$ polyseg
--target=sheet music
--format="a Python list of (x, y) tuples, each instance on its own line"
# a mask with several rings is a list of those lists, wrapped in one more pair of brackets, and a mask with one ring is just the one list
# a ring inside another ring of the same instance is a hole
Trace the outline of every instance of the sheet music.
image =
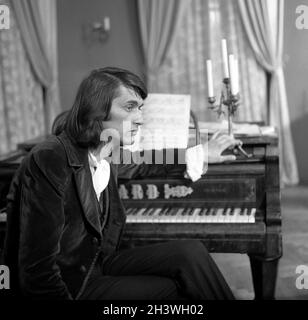
[(191, 99), (190, 95), (160, 94), (149, 94), (144, 103), (143, 112), (143, 117), (144, 123), (140, 130), (136, 143), (130, 148), (132, 151), (141, 150), (160, 150), (166, 148), (187, 148), (189, 129), (190, 105)]

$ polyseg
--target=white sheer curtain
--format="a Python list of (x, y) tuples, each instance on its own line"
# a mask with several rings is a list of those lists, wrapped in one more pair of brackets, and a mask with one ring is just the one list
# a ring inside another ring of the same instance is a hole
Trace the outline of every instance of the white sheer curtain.
[(150, 91), (153, 92), (157, 90), (156, 81), (159, 76), (159, 70), (165, 59), (175, 38), (175, 36), (183, 14), (187, 6), (191, 0), (154, 0), (137, 0), (138, 17), (145, 62), (145, 71), (147, 79), (147, 84)]
[(241, 103), (237, 116), (237, 120), (258, 121), (266, 120), (266, 75), (263, 69), (256, 60), (253, 52), (250, 47), (241, 22), (236, 1), (224, 0), (192, 0), (183, 15), (177, 30), (176, 36), (168, 54), (161, 66), (156, 78), (152, 79), (150, 86), (156, 88), (156, 92), (177, 93), (186, 93), (192, 95), (192, 108), (197, 115), (199, 120), (208, 121), (217, 120), (217, 115), (208, 109), (207, 96), (206, 59), (211, 58), (213, 62), (214, 83), (215, 95), (219, 96), (222, 84), (222, 72), (221, 39), (226, 37), (228, 44), (228, 51), (238, 56), (241, 77), (240, 84)]
[(285, 85), (282, 57), (283, 50), (284, 0), (273, 0), (269, 1), (263, 0), (239, 0), (239, 6), (246, 33), (247, 33), (250, 45), (254, 52), (256, 58), (265, 70), (271, 74), (270, 82), (269, 109), (269, 120), (271, 124), (277, 127), (279, 131), (281, 162), (281, 179), (283, 183), (291, 185), (298, 183), (299, 179), (296, 158), (293, 145), (290, 124), (290, 120)]
[(49, 119), (47, 131), (49, 132), (53, 121), (55, 118), (61, 111), (59, 92), (58, 75), (58, 61), (57, 38), (57, 15), (56, 0), (39, 0), (38, 2), (44, 30), (46, 37), (46, 41), (47, 57), (51, 68), (52, 76), (52, 82), (49, 89), (50, 93), (47, 97), (46, 106), (47, 119)]

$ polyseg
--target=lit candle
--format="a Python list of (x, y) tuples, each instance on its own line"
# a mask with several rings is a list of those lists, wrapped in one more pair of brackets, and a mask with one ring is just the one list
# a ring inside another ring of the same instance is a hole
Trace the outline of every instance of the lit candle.
[(211, 60), (208, 60), (206, 61), (207, 65), (207, 72), (208, 88), (208, 96), (210, 97), (214, 97), (213, 81), (212, 68), (212, 64)]
[(233, 88), (234, 94), (238, 94), (239, 92), (239, 68), (238, 59), (235, 59), (234, 57), (234, 81)]
[(229, 78), (228, 58), (227, 49), (227, 44), (226, 39), (222, 39), (221, 46), (222, 53), (223, 67), (223, 77), (225, 78)]
[(237, 92), (235, 91), (236, 89), (236, 75), (234, 59), (234, 55), (232, 54), (230, 55), (229, 56), (229, 64), (230, 80), (231, 92), (234, 96)]
[(109, 31), (110, 29), (110, 18), (108, 17), (104, 17), (104, 27), (105, 31)]

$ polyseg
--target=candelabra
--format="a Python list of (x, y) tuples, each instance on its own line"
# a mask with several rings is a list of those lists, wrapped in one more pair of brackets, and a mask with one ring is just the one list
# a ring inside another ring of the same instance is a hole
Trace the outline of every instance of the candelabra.
[[(222, 114), (226, 114), (227, 111), (228, 127), (228, 134), (229, 136), (233, 136), (233, 118), (237, 109), (239, 105), (239, 93), (235, 94), (236, 95), (232, 94), (230, 84), (230, 79), (228, 78), (224, 78), (223, 80), (224, 86), (224, 90), (222, 90), (219, 104), (215, 104), (216, 100), (215, 96), (207, 98), (210, 104), (209, 108), (216, 112), (217, 112), (219, 118)], [(224, 106), (226, 106), (226, 112), (224, 110)]]
[[(208, 102), (211, 104), (209, 108), (217, 113), (219, 117), (227, 112), (228, 126), (228, 134), (230, 137), (234, 137), (233, 128), (233, 118), (238, 107), (240, 103), (239, 102), (240, 97), (239, 93), (232, 94), (230, 82), (230, 78), (224, 78), (223, 81), (224, 87), (222, 91), (220, 96), (220, 100), (219, 104), (215, 104), (217, 98), (214, 96), (208, 98)], [(232, 149), (234, 154), (242, 153), (245, 157), (250, 158), (253, 156), (251, 154), (247, 154), (239, 144)]]

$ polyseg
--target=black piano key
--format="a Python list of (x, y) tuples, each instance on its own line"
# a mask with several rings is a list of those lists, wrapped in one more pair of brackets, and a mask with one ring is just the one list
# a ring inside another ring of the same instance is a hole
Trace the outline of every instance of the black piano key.
[(206, 215), (206, 213), (208, 210), (208, 208), (203, 208), (199, 213), (200, 216), (202, 216)]
[(167, 212), (171, 209), (168, 207), (164, 207), (161, 211), (160, 213), (159, 211), (159, 216), (162, 216), (167, 214)]
[(149, 213), (154, 209), (152, 208), (147, 208), (143, 213), (143, 215), (149, 215)]
[(134, 208), (128, 208), (126, 209), (126, 213), (127, 215), (131, 214), (131, 213), (133, 209)]

